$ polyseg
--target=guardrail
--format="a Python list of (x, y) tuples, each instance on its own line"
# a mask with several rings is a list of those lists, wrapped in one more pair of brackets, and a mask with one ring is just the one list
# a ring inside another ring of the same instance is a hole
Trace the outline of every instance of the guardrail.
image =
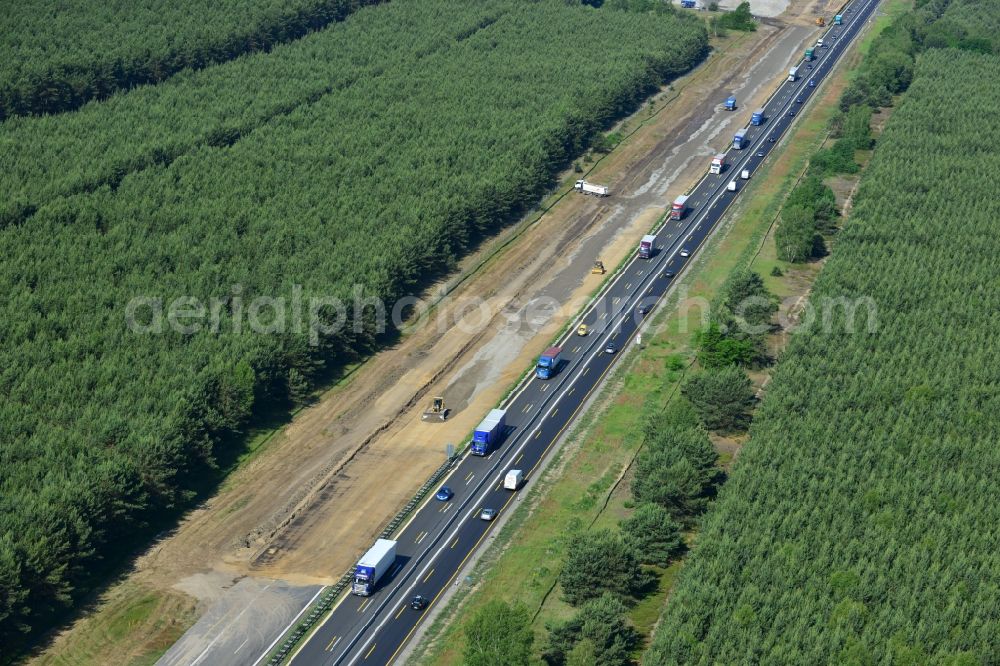
[[(324, 592), (307, 616), (300, 621), (286, 636), (285, 640), (274, 651), (267, 662), (268, 666), (279, 666), (289, 657), (298, 643), (333, 606), (338, 598), (351, 583), (354, 567), (352, 566), (337, 582)], [(386, 526), (380, 534), (378, 538), (389, 538), (409, 516), (438, 482), (461, 459), (462, 451), (457, 451), (434, 472), (407, 503)]]

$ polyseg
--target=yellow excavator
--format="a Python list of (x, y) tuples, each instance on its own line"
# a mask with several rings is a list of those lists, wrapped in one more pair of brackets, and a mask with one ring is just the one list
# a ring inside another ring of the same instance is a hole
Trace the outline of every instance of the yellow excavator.
[(422, 415), (422, 420), (427, 421), (445, 421), (449, 413), (449, 409), (445, 406), (444, 397), (434, 397)]

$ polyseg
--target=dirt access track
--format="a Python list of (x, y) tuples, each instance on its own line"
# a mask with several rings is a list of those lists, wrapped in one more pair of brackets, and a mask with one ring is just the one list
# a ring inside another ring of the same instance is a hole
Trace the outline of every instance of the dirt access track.
[[(194, 510), (135, 562), (133, 571), (95, 600), (93, 610), (42, 648), (36, 660), (46, 663), (124, 663), (164, 649), (198, 616), (244, 576), (258, 576), (305, 584), (326, 584), (337, 580), (444, 459), (447, 442), (460, 446), (487, 411), (494, 406), (599, 285), (603, 277), (589, 274), (593, 261), (600, 258), (610, 270), (630, 254), (673, 197), (686, 191), (706, 171), (709, 156), (726, 148), (733, 133), (776, 86), (807, 41), (816, 37), (815, 15), (831, 16), (835, 4), (793, 2), (781, 17), (763, 20), (757, 33), (720, 39), (708, 61), (655, 97), (617, 129), (629, 138), (586, 175), (589, 180), (610, 185), (613, 196), (601, 200), (570, 192), (545, 202), (553, 206), (536, 221), (526, 220), (483, 244), (452, 279), (429, 291), (423, 300), (439, 303), (409, 329), (397, 345), (378, 354), (272, 437), (260, 453), (234, 473), (218, 493)], [(444, 395), (452, 414), (445, 423), (422, 423), (420, 413), (433, 395)], [(724, 100), (731, 93), (738, 94), (739, 111), (729, 114), (706, 104), (706, 100)], [(754, 12), (781, 11), (781, 0), (752, 5)], [(145, 604), (142, 614), (121, 610)]]

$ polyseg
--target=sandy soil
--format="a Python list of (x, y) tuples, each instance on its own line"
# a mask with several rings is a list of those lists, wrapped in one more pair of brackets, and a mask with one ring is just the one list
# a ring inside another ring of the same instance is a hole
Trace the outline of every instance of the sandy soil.
[[(138, 595), (156, 594), (163, 600), (147, 622), (137, 622), (107, 639), (105, 651), (88, 662), (125, 663), (109, 655), (134, 655), (161, 643), (176, 628), (173, 613), (190, 621), (247, 574), (304, 583), (323, 583), (335, 581), (444, 458), (445, 443), (459, 444), (595, 288), (602, 278), (588, 274), (593, 259), (601, 258), (610, 269), (633, 250), (633, 244), (672, 197), (686, 190), (703, 173), (706, 158), (728, 143), (732, 123), (742, 122), (744, 114), (722, 115), (704, 104), (705, 99), (723, 99), (731, 91), (739, 91), (741, 107), (753, 108), (762, 101), (786, 66), (788, 40), (804, 41), (812, 35), (794, 15), (780, 21), (768, 20), (755, 35), (730, 38), (737, 43), (661, 93), (620, 128), (624, 134), (636, 131), (624, 145), (602, 160), (588, 179), (610, 184), (614, 196), (601, 200), (570, 194), (447, 296), (439, 308), (406, 335), (398, 345), (377, 355), (345, 383), (299, 414), (257, 457), (233, 474), (219, 493), (204, 502), (135, 562), (134, 571), (95, 602), (95, 611), (61, 634), (40, 655), (42, 662), (87, 663), (78, 656), (68, 657), (108, 612)], [(444, 395), (453, 412), (446, 423), (421, 423), (420, 414), (432, 395)], [(513, 231), (508, 231), (463, 262), (463, 272), (473, 268)], [(485, 317), (475, 308), (459, 316), (482, 297), (490, 306)], [(814, 16), (812, 4), (801, 3), (805, 16)]]

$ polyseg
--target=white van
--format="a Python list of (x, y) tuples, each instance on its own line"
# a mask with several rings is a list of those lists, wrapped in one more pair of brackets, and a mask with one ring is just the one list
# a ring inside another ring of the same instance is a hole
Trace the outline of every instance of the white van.
[(524, 479), (523, 471), (521, 470), (513, 469), (508, 471), (504, 479), (504, 489), (515, 491), (518, 490), (523, 483)]

